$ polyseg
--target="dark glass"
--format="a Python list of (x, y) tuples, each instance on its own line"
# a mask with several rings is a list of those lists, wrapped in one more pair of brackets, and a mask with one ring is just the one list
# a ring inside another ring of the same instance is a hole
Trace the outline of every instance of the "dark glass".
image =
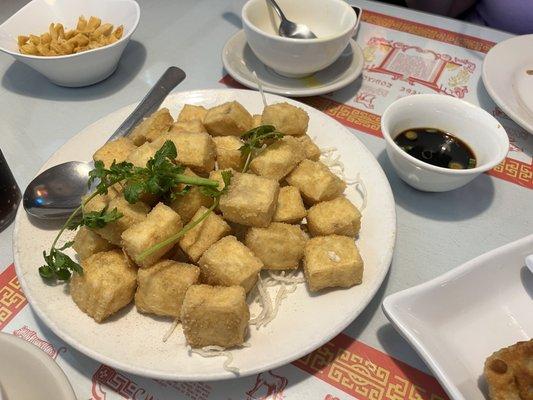
[(403, 131), (393, 139), (405, 152), (419, 160), (432, 165), (445, 168), (456, 169), (467, 169), (476, 167), (476, 159), (474, 154), (468, 145), (458, 138), (442, 130), (431, 128), (414, 128)]
[(13, 221), (19, 204), (21, 199), (21, 192), (7, 163), (0, 149), (0, 232), (4, 229)]

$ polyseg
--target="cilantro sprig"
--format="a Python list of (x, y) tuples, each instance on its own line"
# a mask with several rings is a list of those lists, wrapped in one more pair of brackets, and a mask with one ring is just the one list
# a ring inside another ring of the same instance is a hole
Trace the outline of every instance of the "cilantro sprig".
[(275, 127), (271, 125), (261, 125), (242, 134), (241, 139), (245, 142), (240, 148), (241, 156), (245, 161), (242, 170), (243, 173), (247, 171), (252, 160), (264, 147), (273, 141), (281, 139), (284, 135), (280, 132), (276, 131)]
[[(48, 253), (44, 250), (43, 255), (45, 263), (39, 269), (40, 276), (45, 279), (69, 280), (73, 272), (83, 273), (83, 268), (63, 251), (72, 246), (73, 242), (68, 242), (57, 248), (58, 241), (66, 229), (75, 229), (83, 225), (93, 229), (101, 228), (119, 219), (123, 216), (116, 208), (110, 211), (105, 208), (99, 211), (83, 213), (83, 207), (96, 196), (106, 194), (112, 186), (119, 184), (123, 186), (125, 199), (130, 203), (137, 203), (143, 194), (152, 194), (157, 196), (183, 194), (189, 189), (191, 185), (201, 187), (208, 196), (216, 197), (218, 182), (214, 180), (193, 176), (184, 175), (185, 167), (175, 163), (177, 155), (177, 149), (172, 141), (166, 141), (162, 146), (147, 163), (146, 167), (137, 167), (128, 162), (113, 163), (107, 169), (102, 161), (95, 161), (95, 167), (89, 174), (88, 186), (90, 187), (97, 182), (95, 191), (83, 201), (81, 205), (74, 210), (60, 230), (54, 240)], [(181, 191), (175, 190), (179, 184), (186, 184), (185, 188)], [(81, 212), (82, 218), (78, 219)]]
[[(195, 220), (192, 221), (187, 224), (178, 232), (165, 240), (158, 243), (143, 251), (137, 256), (136, 261), (140, 262), (148, 256), (170, 244), (174, 244), (175, 243), (188, 232), (207, 218), (218, 206), (220, 201), (220, 197), (227, 192), (231, 183), (232, 175), (231, 171), (227, 170), (221, 172), (223, 183), (223, 187), (219, 189), (212, 186), (206, 186), (200, 187), (200, 192), (204, 195), (213, 198), (213, 204), (209, 207), (207, 211)], [(218, 181), (217, 184), (219, 186)]]

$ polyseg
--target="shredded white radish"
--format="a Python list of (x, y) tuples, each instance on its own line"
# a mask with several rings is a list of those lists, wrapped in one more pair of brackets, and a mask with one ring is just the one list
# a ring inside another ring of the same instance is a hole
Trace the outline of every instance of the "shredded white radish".
[(228, 371), (238, 375), (240, 371), (239, 368), (232, 366), (231, 365), (233, 361), (233, 357), (232, 353), (228, 351), (224, 348), (220, 346), (206, 346), (202, 348), (198, 349), (193, 348), (188, 345), (189, 354), (193, 353), (197, 354), (203, 357), (227, 357), (223, 364), (223, 368)]
[(256, 83), (258, 86), (259, 91), (261, 95), (264, 106), (265, 107), (267, 107), (268, 103), (267, 105), (266, 97), (263, 90), (263, 87), (257, 76), (256, 72), (254, 71), (252, 71), (252, 73), (256, 82)]
[(260, 275), (259, 274), (256, 287), (260, 305), (262, 309), (260, 313), (256, 316), (250, 319), (249, 324), (252, 325), (256, 325), (256, 329), (259, 329), (265, 320), (271, 316), (272, 310), (272, 302), (269, 294)]
[(178, 324), (178, 320), (176, 318), (164, 335), (162, 339), (163, 342), (166, 342), (170, 336), (171, 336)]

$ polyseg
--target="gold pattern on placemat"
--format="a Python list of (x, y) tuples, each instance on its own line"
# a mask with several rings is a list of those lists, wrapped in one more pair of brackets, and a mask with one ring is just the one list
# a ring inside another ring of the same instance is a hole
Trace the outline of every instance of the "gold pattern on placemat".
[(0, 274), (0, 329), (3, 329), (11, 320), (27, 303), (27, 301), (21, 289), (15, 273), (14, 265), (12, 263), (4, 272)]

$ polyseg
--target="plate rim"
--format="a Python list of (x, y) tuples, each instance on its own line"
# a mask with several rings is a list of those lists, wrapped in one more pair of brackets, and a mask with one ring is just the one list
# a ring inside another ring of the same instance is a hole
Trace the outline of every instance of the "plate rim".
[[(508, 45), (512, 40), (517, 42), (522, 40), (533, 42), (533, 34), (529, 34), (527, 35), (515, 36), (498, 43), (493, 47), (489, 51), (485, 56), (483, 61), (481, 78), (482, 77), (483, 84), (489, 95), (496, 105), (517, 124), (529, 133), (533, 135), (533, 116), (528, 120), (524, 119), (514, 111), (512, 107), (508, 106), (506, 102), (495, 90), (490, 81), (489, 73), (487, 65), (492, 64), (492, 58), (495, 57), (496, 52)], [(519, 107), (523, 108), (517, 98), (516, 101)], [(527, 110), (522, 110), (526, 113), (527, 113)]]
[[(364, 58), (361, 48), (353, 37), (349, 39), (349, 44), (354, 52), (357, 53), (357, 58), (361, 60), (355, 74), (334, 84), (328, 84), (318, 88), (313, 88), (280, 90), (262, 82), (263, 89), (265, 92), (293, 98), (314, 96), (326, 94), (348, 86), (361, 76), (364, 66)], [(231, 65), (227, 58), (228, 49), (231, 41), (238, 40), (240, 35), (245, 35), (244, 30), (241, 29), (229, 38), (224, 45), (221, 55), (224, 68), (229, 75), (239, 83), (252, 90), (258, 90), (258, 86), (253, 82), (247, 79), (237, 72)]]
[[(381, 287), (390, 269), (395, 248), (397, 235), (397, 223), (396, 206), (391, 186), (380, 164), (370, 150), (354, 135), (343, 125), (331, 117), (317, 109), (315, 109), (336, 124), (342, 131), (360, 143), (362, 151), (367, 152), (377, 165), (376, 173), (380, 175), (387, 184), (386, 192), (381, 195), (388, 197), (392, 205), (390, 212), (394, 230), (390, 236), (390, 244), (382, 261), (385, 266), (376, 277), (378, 284), (369, 290), (367, 298), (359, 304), (358, 308), (346, 315), (344, 319), (338, 323), (338, 328), (331, 333), (323, 336), (315, 342), (267, 366), (251, 368), (244, 373), (235, 374), (225, 370), (206, 376), (187, 374), (177, 374), (158, 372), (151, 369), (132, 367), (89, 348), (61, 330), (51, 318), (39, 307), (38, 302), (33, 296), (24, 276), (24, 272), (20, 266), (18, 241), (21, 216), (24, 212), (23, 207), (19, 207), (15, 220), (12, 243), (15, 270), (22, 289), (32, 309), (41, 321), (66, 343), (92, 359), (126, 372), (149, 378), (179, 381), (212, 381), (239, 378), (252, 375), (288, 364), (308, 354), (326, 343), (339, 334), (363, 312)], [(42, 171), (47, 163), (61, 152), (64, 146), (74, 141), (80, 134), (110, 115), (135, 106), (139, 102), (135, 102), (113, 110), (77, 132), (65, 142), (45, 161), (36, 174), (37, 175)], [(248, 89), (216, 88), (210, 89), (176, 91), (171, 93), (167, 98), (174, 96), (188, 96), (218, 92), (252, 92), (259, 96), (259, 92)], [(314, 108), (301, 102), (278, 95), (269, 93), (266, 97), (273, 97), (273, 100), (288, 100), (301, 106)]]
[(466, 400), (455, 384), (448, 376), (446, 372), (435, 359), (432, 358), (431, 353), (420, 336), (415, 333), (415, 332), (404, 319), (402, 314), (395, 310), (405, 300), (423, 293), (431, 292), (431, 290), (443, 283), (479, 268), (488, 260), (528, 243), (533, 244), (533, 233), (512, 242), (508, 243), (477, 256), (450, 270), (430, 280), (387, 296), (383, 301), (382, 308), (384, 314), (394, 327), (401, 335), (415, 350), (438, 379), (449, 396), (454, 399), (462, 400)]

